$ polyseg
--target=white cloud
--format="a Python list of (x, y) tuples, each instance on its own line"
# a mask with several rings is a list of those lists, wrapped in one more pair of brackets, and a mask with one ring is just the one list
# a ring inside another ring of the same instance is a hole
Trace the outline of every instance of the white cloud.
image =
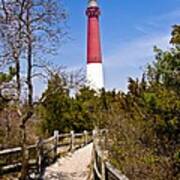
[(105, 58), (105, 66), (110, 67), (124, 67), (131, 66), (135, 67), (140, 66), (145, 64), (149, 61), (153, 54), (153, 46), (155, 45), (163, 49), (167, 49), (168, 48), (168, 44), (170, 37), (169, 35), (164, 35), (158, 34), (154, 36), (149, 37), (151, 36), (150, 35), (141, 37), (141, 38), (133, 40), (134, 41), (127, 42), (124, 44), (119, 45), (113, 53), (112, 51), (112, 54), (106, 57)]
[(162, 49), (166, 49), (168, 48), (168, 44), (170, 37), (170, 35), (164, 34), (157, 34), (153, 35), (149, 34), (149, 35), (136, 39), (133, 40), (120, 45), (109, 55), (104, 58), (105, 60), (104, 64), (105, 66), (105, 75), (106, 87), (109, 89), (117, 88), (126, 91), (127, 87), (127, 83), (128, 77), (140, 77), (143, 71), (142, 68), (146, 65), (154, 60), (153, 55), (153, 46), (155, 45)]
[(179, 8), (175, 10), (165, 14), (163, 14), (158, 17), (154, 17), (154, 20), (157, 21), (167, 21), (172, 19), (176, 19), (180, 17), (180, 9)]
[(140, 32), (144, 34), (152, 33), (157, 32), (161, 32), (173, 25), (175, 24), (179, 24), (180, 23), (179, 18), (180, 20), (180, 9), (176, 9), (174, 10), (169, 12), (165, 14), (162, 14), (158, 16), (153, 16), (145, 20), (144, 23), (140, 25), (136, 25), (135, 29)]

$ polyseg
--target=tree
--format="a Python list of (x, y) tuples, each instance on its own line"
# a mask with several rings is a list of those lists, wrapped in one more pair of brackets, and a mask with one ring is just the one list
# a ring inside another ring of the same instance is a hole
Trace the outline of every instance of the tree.
[[(38, 75), (35, 70), (40, 67), (39, 63), (46, 55), (54, 53), (58, 44), (60, 43), (62, 38), (65, 34), (63, 31), (62, 22), (66, 21), (66, 12), (62, 6), (60, 1), (54, 0), (14, 0), (8, 1), (1, 0), (0, 9), (0, 33), (3, 44), (3, 51), (2, 61), (6, 63), (5, 58), (10, 62), (15, 63), (16, 73), (17, 93), (19, 98), (18, 105), (18, 111), (21, 117), (21, 122), (22, 122), (20, 127), (22, 131), (22, 146), (23, 152), (25, 152), (26, 136), (26, 125), (27, 121), (31, 118), (34, 112), (33, 91), (33, 78), (40, 74), (38, 69)], [(26, 104), (21, 109), (22, 102), (20, 98), (22, 90), (25, 85), (27, 91)], [(27, 159), (25, 163), (25, 153), (23, 153), (23, 162), (22, 173), (21, 179), (25, 179), (27, 172)], [(27, 72), (21, 78), (20, 75), (22, 71)], [(23, 78), (25, 80), (20, 82)]]
[[(97, 113), (98, 108), (97, 107), (97, 102), (96, 102), (99, 98), (95, 96), (95, 91), (91, 90), (85, 87), (80, 88), (79, 92), (72, 97), (70, 93), (71, 87), (68, 86), (68, 79), (64, 78), (60, 74), (54, 73), (51, 77), (48, 82), (48, 86), (44, 93), (42, 97), (43, 101), (38, 107), (38, 113), (41, 120), (40, 129), (43, 134), (52, 135), (54, 129), (58, 129), (62, 133), (71, 131), (72, 129), (77, 132), (81, 132), (86, 129), (87, 130), (92, 130), (95, 125), (97, 116), (93, 116), (91, 115)], [(79, 89), (77, 86), (76, 84), (77, 89)]]
[(173, 26), (172, 37), (170, 43), (178, 45), (180, 44), (180, 25), (175, 25)]
[(58, 74), (54, 74), (48, 82), (48, 86), (46, 91), (44, 92), (42, 96), (43, 102), (39, 105), (38, 110), (39, 115), (42, 120), (40, 125), (41, 131), (45, 134), (52, 135), (54, 129), (57, 129), (61, 131), (59, 132), (63, 132), (71, 128), (67, 128), (72, 125), (67, 121), (66, 122), (67, 118), (65, 116), (69, 114), (70, 108), (70, 99), (68, 95), (68, 89), (66, 88), (64, 80)]

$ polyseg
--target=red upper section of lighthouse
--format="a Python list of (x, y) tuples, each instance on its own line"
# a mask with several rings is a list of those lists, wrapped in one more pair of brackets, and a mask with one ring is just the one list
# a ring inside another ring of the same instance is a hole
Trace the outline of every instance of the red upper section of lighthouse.
[(87, 63), (102, 63), (101, 46), (100, 40), (99, 23), (99, 19), (100, 11), (98, 7), (94, 6), (95, 7), (88, 7), (87, 12), (86, 10), (86, 14), (88, 17), (88, 29), (87, 46)]

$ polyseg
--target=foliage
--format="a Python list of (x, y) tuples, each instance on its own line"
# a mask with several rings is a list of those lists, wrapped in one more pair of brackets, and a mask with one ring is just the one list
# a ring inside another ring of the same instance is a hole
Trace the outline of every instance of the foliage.
[(171, 41), (169, 41), (173, 44), (177, 44), (176, 45), (180, 44), (180, 25), (174, 25), (173, 28)]
[[(163, 51), (155, 47), (155, 60), (152, 65), (148, 65), (147, 71), (143, 74), (142, 80), (137, 80), (129, 79), (128, 93), (124, 95), (115, 95), (120, 98), (115, 104), (111, 103), (112, 108), (109, 113), (110, 115), (108, 121), (107, 127), (109, 130), (109, 143), (108, 147), (112, 161), (112, 163), (131, 179), (167, 179), (171, 180), (180, 178), (179, 151), (180, 141), (179, 143), (180, 135), (179, 133), (180, 121), (180, 50), (176, 43), (174, 47), (167, 51)], [(178, 31), (177, 26), (172, 34)]]
[(9, 72), (7, 73), (0, 72), (0, 84), (1, 86), (3, 82), (4, 83), (11, 81), (14, 76), (16, 72), (15, 68), (11, 67), (9, 67)]
[(80, 90), (79, 94), (76, 95), (76, 97), (70, 97), (69, 95), (69, 91), (67, 88), (65, 80), (57, 74), (56, 74), (51, 77), (51, 78), (48, 83), (48, 86), (42, 97), (44, 100), (38, 108), (37, 113), (38, 113), (41, 120), (40, 125), (40, 131), (44, 134), (51, 135), (55, 129), (59, 130), (61, 133), (66, 132), (68, 132), (73, 129), (77, 132), (81, 132), (86, 129), (87, 130), (93, 129), (93, 121), (91, 117), (92, 117), (90, 113), (90, 105), (93, 106), (93, 99), (97, 98), (94, 95), (95, 92), (92, 89), (91, 92), (88, 88), (84, 88)]
[(1, 72), (0, 73), (0, 111), (3, 110), (4, 107), (7, 106), (8, 102), (12, 100), (12, 97), (9, 97), (6, 92), (6, 94), (3, 93), (4, 90), (9, 91), (13, 90), (11, 89), (13, 88), (8, 86), (11, 81), (12, 81), (14, 76), (16, 72), (15, 73), (15, 68), (11, 67), (10, 67), (8, 72), (7, 73)]

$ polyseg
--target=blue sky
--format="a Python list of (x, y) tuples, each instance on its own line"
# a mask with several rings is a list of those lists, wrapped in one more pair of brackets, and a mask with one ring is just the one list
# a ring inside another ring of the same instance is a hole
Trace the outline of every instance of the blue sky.
[[(172, 24), (180, 24), (180, 0), (137, 0), (139, 1), (131, 0), (99, 0), (99, 4), (102, 12), (100, 20), (101, 30), (101, 36), (103, 55), (105, 74), (105, 86), (109, 89), (118, 88), (116, 89), (126, 90), (128, 77), (140, 77), (146, 64), (152, 62), (153, 58), (153, 46), (156, 45), (163, 49), (167, 49), (170, 36), (171, 28)], [(69, 14), (69, 18), (67, 23), (69, 31), (70, 40), (67, 40), (65, 44), (59, 49), (59, 54), (53, 58), (53, 63), (60, 64), (67, 66), (68, 69), (86, 68), (86, 18), (85, 13), (87, 2), (87, 0), (63, 0), (65, 8), (66, 8)]]

